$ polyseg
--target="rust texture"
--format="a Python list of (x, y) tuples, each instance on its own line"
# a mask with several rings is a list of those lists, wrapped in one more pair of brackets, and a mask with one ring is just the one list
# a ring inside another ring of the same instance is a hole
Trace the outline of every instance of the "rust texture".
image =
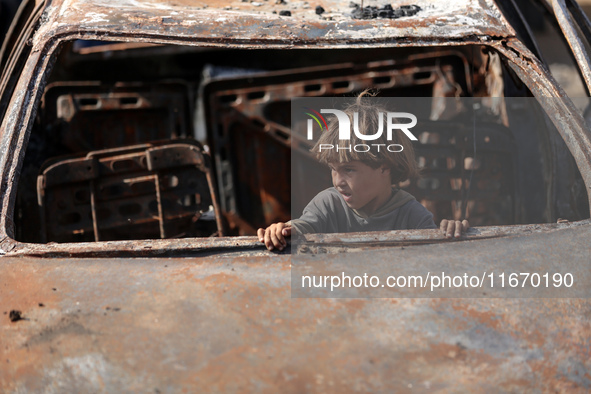
[[(395, 246), (418, 245), (457, 241), (457, 239), (446, 239), (439, 230), (404, 230), (400, 231), (374, 232), (358, 232), (351, 234), (344, 233), (338, 234), (304, 234), (297, 239), (295, 253), (318, 253), (319, 248), (324, 253), (340, 252), (351, 249), (364, 250), (388, 246)], [(504, 226), (488, 226), (481, 228), (472, 228), (458, 240), (479, 240), (537, 233), (547, 233), (559, 229), (587, 227), (591, 224), (590, 219), (572, 223), (540, 224)]]
[(44, 95), (42, 113), (44, 118), (43, 122), (51, 128), (50, 132), (62, 135), (62, 143), (70, 150), (75, 152), (107, 149), (159, 140), (189, 137), (192, 132), (190, 104), (188, 102), (188, 89), (186, 84), (170, 82), (132, 84), (126, 83), (101, 83), (94, 81), (77, 81), (75, 82), (54, 82), (47, 87)]
[[(176, 256), (251, 255), (255, 254), (269, 256), (274, 255), (267, 252), (255, 236), (238, 237), (200, 238), (151, 240), (147, 242), (127, 241), (108, 241), (97, 243), (60, 244), (56, 243), (43, 244), (7, 243), (4, 248), (5, 256), (34, 256), (54, 258), (69, 257), (166, 256)], [(308, 234), (299, 239), (294, 252), (314, 252), (321, 247), (323, 253), (337, 253), (346, 250), (366, 250), (391, 246), (420, 245), (438, 243), (455, 242), (455, 239), (446, 239), (439, 230), (399, 230), (395, 231), (342, 234)], [(589, 220), (570, 223), (540, 224), (496, 227), (472, 228), (461, 240), (478, 240), (536, 233), (547, 233), (559, 229), (576, 228), (589, 226)], [(332, 243), (334, 250), (329, 247)]]
[(56, 159), (46, 164), (37, 181), (38, 197), (45, 237), (43, 241), (68, 242), (117, 239), (177, 238), (183, 236), (209, 236), (213, 234), (223, 234), (212, 179), (210, 165), (198, 144), (176, 140), (161, 145), (147, 144), (89, 152), (81, 158)]
[(552, 6), (558, 22), (562, 31), (570, 46), (579, 67), (587, 88), (587, 92), (591, 92), (591, 69), (589, 56), (582, 41), (579, 37), (573, 21), (568, 12), (566, 4), (564, 0), (552, 0)]
[[(290, 256), (270, 254), (259, 257), (211, 257), (207, 259), (69, 259), (3, 258), (0, 267), (0, 356), (0, 390), (7, 393), (40, 390), (99, 392), (128, 391), (269, 390), (286, 392), (359, 390), (390, 391), (522, 391), (526, 390), (584, 392), (591, 388), (590, 370), (591, 306), (588, 299), (376, 299), (370, 300), (290, 299)], [(517, 263), (521, 255), (497, 260), (499, 247), (508, 250), (510, 244), (520, 244), (531, 253), (573, 256), (567, 239), (588, 245), (589, 225), (582, 228), (566, 228), (552, 232), (553, 242), (543, 242), (543, 234), (466, 243), (462, 255), (440, 249), (442, 245), (343, 254), (343, 262), (351, 264), (380, 260), (406, 264), (415, 252), (437, 260), (443, 270), (485, 261), (499, 265)], [(11, 322), (8, 315), (11, 309), (21, 311), (23, 320)], [(585, 256), (579, 255), (582, 270), (587, 270)], [(523, 237), (535, 237), (539, 242), (525, 243)]]
[[(104, 31), (112, 34), (189, 38), (196, 43), (202, 40), (212, 43), (235, 39), (247, 45), (278, 42), (318, 45), (346, 40), (349, 48), (357, 39), (361, 42), (390, 40), (394, 38), (419, 37), (430, 38), (437, 37), (442, 41), (470, 36), (511, 36), (515, 33), (492, 1), (461, 1), (431, 2), (426, 0), (413, 2), (423, 10), (413, 16), (395, 19), (355, 20), (350, 16), (353, 9), (349, 7), (349, 1), (325, 1), (321, 4), (327, 12), (319, 16), (308, 2), (286, 2), (280, 5), (270, 1), (253, 2), (229, 1), (208, 2), (190, 1), (175, 2), (174, 6), (166, 2), (149, 2), (129, 0), (116, 2), (106, 1), (53, 1), (47, 13), (47, 22), (42, 30), (100, 33)], [(291, 10), (292, 17), (279, 16), (279, 12), (286, 8)], [(392, 6), (405, 5), (403, 1), (394, 1)]]

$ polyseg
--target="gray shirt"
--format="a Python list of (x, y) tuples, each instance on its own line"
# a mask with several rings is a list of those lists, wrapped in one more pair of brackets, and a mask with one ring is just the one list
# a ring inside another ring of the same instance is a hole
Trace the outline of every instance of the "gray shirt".
[(400, 230), (409, 229), (433, 229), (437, 228), (433, 220), (433, 215), (411, 195), (403, 190), (393, 189), (393, 193), (389, 201), (369, 216), (351, 208), (347, 205), (340, 193), (333, 186), (321, 192), (311, 200), (304, 210), (301, 218), (290, 221), (294, 228), (301, 233), (330, 233), (376, 231)]

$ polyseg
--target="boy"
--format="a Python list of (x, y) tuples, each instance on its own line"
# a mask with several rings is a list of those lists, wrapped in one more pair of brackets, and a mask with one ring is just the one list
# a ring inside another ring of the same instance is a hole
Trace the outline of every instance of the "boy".
[[(414, 151), (409, 139), (402, 133), (393, 131), (391, 140), (386, 140), (386, 132), (374, 140), (368, 141), (360, 139), (353, 133), (350, 140), (339, 140), (338, 122), (331, 122), (312, 150), (321, 163), (327, 164), (331, 171), (333, 186), (319, 193), (306, 207), (301, 217), (286, 223), (275, 223), (265, 229), (260, 228), (257, 232), (259, 239), (270, 250), (276, 249), (283, 250), (287, 244), (285, 237), (290, 237), (292, 227), (302, 233), (326, 233), (436, 228), (432, 214), (411, 195), (392, 186), (418, 175), (419, 171), (415, 160)], [(361, 132), (369, 136), (379, 128), (385, 117), (380, 117), (379, 112), (385, 113), (385, 109), (374, 106), (364, 99), (365, 91), (357, 98), (357, 102), (344, 110), (353, 125), (356, 120)], [(441, 220), (440, 228), (447, 237), (458, 236), (469, 227), (468, 221)], [(358, 151), (350, 148), (359, 145), (369, 146), (369, 141), (373, 149)], [(400, 147), (395, 151), (387, 150), (386, 146)], [(325, 149), (331, 145), (334, 149)]]

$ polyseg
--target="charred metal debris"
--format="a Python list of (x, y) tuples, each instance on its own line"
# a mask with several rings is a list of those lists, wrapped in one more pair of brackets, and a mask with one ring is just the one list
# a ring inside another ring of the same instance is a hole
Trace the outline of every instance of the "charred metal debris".
[(364, 7), (351, 1), (350, 7), (354, 9), (351, 16), (355, 19), (372, 19), (381, 18), (396, 19), (402, 17), (407, 17), (416, 15), (421, 9), (418, 5), (407, 5), (401, 6), (395, 9), (389, 4), (379, 8), (375, 6), (368, 6)]
[(24, 319), (22, 316), (22, 312), (18, 310), (11, 310), (9, 314), (9, 318), (11, 322), (16, 322)]

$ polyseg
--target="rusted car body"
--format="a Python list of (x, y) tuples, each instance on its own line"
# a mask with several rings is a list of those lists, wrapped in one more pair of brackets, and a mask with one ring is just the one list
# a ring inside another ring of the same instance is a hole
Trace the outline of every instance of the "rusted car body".
[[(552, 168), (551, 177), (537, 172), (540, 183), (506, 192), (525, 201), (501, 217), (481, 216), (478, 229), (455, 243), (432, 229), (373, 233), (310, 235), (294, 251), (310, 262), (338, 254), (340, 262), (437, 262), (443, 270), (487, 264), (500, 269), (522, 262), (570, 260), (575, 277), (588, 281), (591, 259), (589, 210), (591, 179), (591, 135), (581, 115), (542, 62), (513, 1), (414, 1), (420, 11), (406, 15), (407, 3), (395, 2), (385, 18), (353, 19), (348, 2), (327, 0), (317, 4), (306, 2), (177, 1), (39, 0), (24, 2), (2, 56), (2, 126), (0, 130), (0, 392), (50, 392), (335, 391), (588, 391), (591, 387), (591, 303), (585, 298), (545, 299), (459, 298), (323, 299), (291, 298), (290, 253), (268, 253), (253, 234), (255, 228), (291, 217), (289, 181), (290, 134), (287, 104), (291, 97), (337, 96), (377, 85), (391, 94), (494, 97), (515, 94), (537, 97), (553, 133), (535, 143), (544, 158), (530, 166)], [(440, 201), (426, 192), (421, 197), (442, 217), (453, 212)], [(488, 83), (495, 67), (505, 84), (499, 92)], [(131, 185), (120, 180), (118, 169), (137, 172)], [(529, 178), (506, 169), (515, 185), (523, 184)], [(567, 5), (558, 0), (554, 5), (559, 19), (566, 16)], [(114, 217), (107, 209), (134, 216), (134, 220)], [(584, 65), (584, 48), (576, 47), (575, 56)], [(547, 196), (536, 204), (527, 193)], [(77, 208), (79, 213), (59, 216), (61, 211)], [(108, 176), (98, 177), (99, 168), (110, 168)], [(181, 204), (167, 208), (167, 198)], [(204, 113), (192, 108), (197, 100)], [(118, 202), (131, 198), (135, 206)], [(569, 11), (580, 17), (569, 1)]]

